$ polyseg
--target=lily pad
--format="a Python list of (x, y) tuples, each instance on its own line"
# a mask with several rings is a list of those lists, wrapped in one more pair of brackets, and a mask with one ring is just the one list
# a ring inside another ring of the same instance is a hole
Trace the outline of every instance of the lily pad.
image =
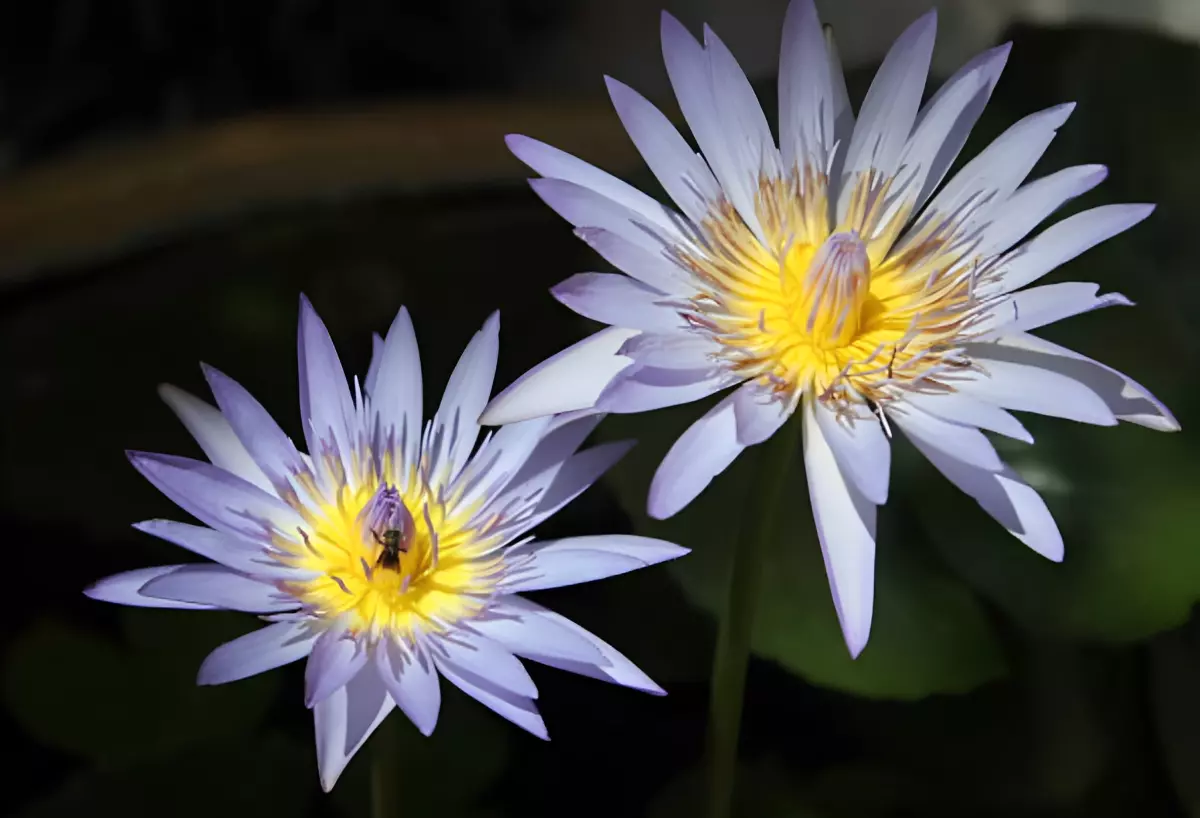
[[(871, 697), (914, 700), (934, 693), (961, 692), (1003, 675), (1006, 667), (983, 609), (967, 587), (944, 573), (923, 547), (924, 536), (907, 517), (886, 506), (880, 519), (874, 627), (870, 643), (857, 661), (850, 658), (835, 616), (809, 506), (798, 452), (779, 513), (788, 516), (767, 556), (752, 645), (755, 652), (820, 685)], [(684, 511), (668, 521), (651, 520), (645, 513), (647, 489), (655, 468), (677, 436), (707, 409), (699, 403), (636, 416), (611, 415), (599, 429), (609, 438), (639, 437), (641, 443), (607, 476), (640, 533), (675, 541), (693, 549), (691, 554), (667, 566), (691, 602), (714, 615), (723, 608), (730, 556), (735, 545), (746, 488), (753, 476), (757, 451), (749, 450)]]

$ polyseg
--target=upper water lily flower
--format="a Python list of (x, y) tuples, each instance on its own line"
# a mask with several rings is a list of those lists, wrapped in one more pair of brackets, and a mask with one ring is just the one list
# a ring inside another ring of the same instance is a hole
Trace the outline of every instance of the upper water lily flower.
[(623, 441), (576, 451), (600, 416), (533, 420), (503, 427), (477, 444), (479, 414), (490, 396), (497, 359), (499, 317), (493, 315), (465, 349), (432, 421), (422, 424), (422, 375), (410, 316), (402, 308), (384, 340), (376, 336), (374, 358), (364, 384), (351, 392), (330, 336), (307, 300), (302, 301), (299, 332), (300, 402), (308, 455), (299, 451), (256, 399), (230, 378), (207, 366), (204, 372), (220, 409), (169, 386), (161, 392), (212, 461), (130, 452), (134, 467), (203, 526), (153, 519), (136, 527), (214, 561), (154, 567), (108, 577), (86, 591), (92, 598), (135, 606), (246, 611), (272, 623), (217, 648), (200, 667), (199, 684), (232, 682), (307, 657), (305, 702), (314, 711), (320, 782), (327, 791), (375, 727), (397, 706), (427, 736), (435, 729), (440, 703), (439, 675), (526, 731), (548, 738), (534, 702), (538, 691), (517, 656), (653, 693), (663, 691), (609, 644), (557, 614), (517, 595), (521, 592), (583, 583), (675, 558), (687, 551), (671, 543), (635, 536), (587, 536), (540, 543), (525, 535), (590, 485), (629, 448)]
[(511, 151), (541, 175), (531, 185), (601, 256), (628, 275), (580, 273), (554, 288), (556, 298), (583, 316), (611, 325), (537, 366), (492, 401), (482, 420), (498, 424), (563, 411), (635, 412), (684, 403), (737, 387), (678, 439), (657, 471), (649, 494), (649, 514), (664, 519), (684, 508), (747, 447), (766, 440), (795, 412), (801, 413), (809, 491), (838, 617), (852, 655), (867, 643), (872, 613), (876, 508), (888, 499), (890, 435), (899, 428), (939, 470), (1027, 545), (1053, 561), (1063, 558), (1063, 541), (1043, 501), (999, 457), (981, 429), (1031, 442), (1031, 436), (1007, 410), (1028, 411), (1106, 426), (1124, 420), (1161, 430), (1180, 428), (1168, 410), (1136, 382), (1102, 364), (1031, 334), (1033, 329), (1084, 311), (1129, 301), (1117, 294), (1097, 295), (1098, 285), (1072, 282), (1023, 289), (1051, 270), (1150, 215), (1150, 204), (1107, 205), (1078, 213), (1026, 238), (1055, 209), (1098, 184), (1107, 173), (1101, 165), (1078, 166), (1024, 181), (1074, 107), (1069, 103), (1031, 114), (1013, 125), (942, 184), (1000, 76), (1010, 48), (1005, 44), (973, 58), (921, 106), (937, 21), (933, 11), (914, 22), (891, 47), (855, 118), (831, 42), (826, 41), (812, 0), (793, 0), (784, 23), (780, 71), (778, 147), (750, 83), (725, 45), (706, 27), (702, 45), (669, 14), (662, 17), (662, 46), (670, 81), (700, 153), (643, 96), (611, 78), (607, 89), (629, 135), (676, 207), (671, 208), (583, 161), (525, 136), (509, 137)]

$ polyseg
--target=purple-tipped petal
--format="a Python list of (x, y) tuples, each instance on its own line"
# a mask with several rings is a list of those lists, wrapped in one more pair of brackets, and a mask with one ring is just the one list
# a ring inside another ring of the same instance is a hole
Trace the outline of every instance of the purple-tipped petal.
[(465, 349), (451, 375), (433, 422), (434, 440), (442, 440), (442, 449), (431, 455), (432, 469), (448, 468), (450, 480), (459, 473), (470, 456), (478, 437), (480, 417), (488, 403), (493, 384), (498, 357), (499, 339), (499, 312), (493, 312)]
[(517, 655), (548, 666), (657, 695), (665, 695), (665, 691), (612, 646), (563, 616), (525, 599), (514, 596), (506, 596), (496, 604), (497, 610), (516, 617), (533, 626), (537, 622), (537, 633), (545, 637), (547, 633), (546, 628), (555, 628), (554, 633), (565, 633), (578, 642), (587, 643), (599, 658), (575, 659), (566, 655), (565, 646), (557, 635), (537, 644), (530, 641), (525, 644), (508, 646)]
[(214, 605), (143, 596), (139, 590), (150, 581), (186, 566), (180, 565), (166, 565), (133, 570), (113, 575), (100, 580), (85, 589), (84, 594), (93, 599), (112, 603), (139, 607), (196, 610), (214, 610), (218, 607)]
[(297, 609), (300, 605), (294, 598), (281, 592), (272, 584), (253, 579), (217, 564), (202, 563), (182, 566), (171, 572), (147, 582), (141, 589), (141, 595), (254, 613), (277, 613)]
[(636, 330), (611, 327), (590, 336), (537, 365), (492, 399), (479, 419), (482, 424), (496, 426), (547, 415), (592, 408), (604, 389), (616, 375), (631, 364), (631, 360), (616, 353), (626, 341), (637, 334)]
[(255, 576), (261, 579), (298, 579), (308, 575), (305, 571), (287, 565), (272, 558), (261, 542), (256, 542), (208, 528), (167, 520), (149, 520), (134, 525), (135, 529), (170, 542), (241, 573)]
[(226, 643), (212, 651), (202, 664), (196, 682), (201, 685), (216, 685), (243, 679), (306, 658), (319, 634), (308, 622), (284, 621), (271, 624)]
[(658, 303), (667, 297), (662, 293), (625, 275), (601, 273), (581, 273), (570, 277), (551, 289), (551, 293), (557, 300), (580, 315), (605, 324), (641, 330), (656, 331), (679, 330), (686, 326), (676, 310)]
[(409, 447), (403, 454), (406, 462), (413, 462), (421, 437), (423, 410), (423, 381), (418, 345), (410, 315), (406, 309), (401, 307), (373, 361), (379, 372), (375, 386), (368, 386), (372, 408), (378, 418), (381, 443), (390, 439), (398, 450), (402, 441)]
[(648, 514), (657, 519), (666, 519), (678, 513), (700, 494), (714, 478), (725, 470), (743, 450), (744, 446), (738, 441), (734, 394), (724, 399), (691, 425), (673, 445), (656, 471), (651, 484), (648, 501)]
[(503, 585), (507, 592), (524, 592), (579, 584), (609, 577), (677, 558), (688, 553), (688, 549), (662, 540), (630, 535), (599, 535), (570, 538), (531, 544), (528, 551), (531, 562)]
[(260, 541), (269, 541), (272, 527), (286, 536), (293, 536), (297, 528), (305, 525), (305, 521), (297, 512), (277, 498), (236, 476), (204, 462), (176, 456), (136, 452), (130, 452), (129, 457), (133, 465), (156, 487), (177, 505), (209, 526)]
[(845, 478), (815, 413), (823, 411), (811, 399), (804, 401), (804, 459), (811, 504), (836, 613), (850, 654), (856, 659), (868, 642), (873, 613), (876, 508)]
[(350, 422), (355, 413), (347, 379), (335, 347), (327, 329), (306, 297), (301, 296), (301, 304), (298, 337), (301, 418), (310, 456), (317, 457), (329, 446), (336, 446), (343, 459), (348, 458), (351, 452)]
[(311, 708), (327, 698), (355, 678), (366, 665), (369, 655), (366, 645), (345, 630), (330, 628), (314, 642), (305, 668), (305, 706)]
[(319, 774), (322, 788), (326, 793), (332, 789), (348, 762), (394, 707), (394, 703), (378, 674), (369, 668), (362, 671), (346, 685), (338, 689), (314, 707), (314, 718)]
[(239, 477), (269, 492), (274, 492), (273, 486), (237, 436), (228, 421), (217, 408), (186, 392), (168, 384), (159, 386), (159, 395), (178, 417), (199, 445), (212, 464)]
[(439, 677), (433, 661), (429, 653), (419, 646), (411, 648), (404, 647), (389, 639), (376, 647), (375, 656), (378, 672), (392, 699), (424, 736), (433, 734), (439, 716), (441, 699)]
[(253, 459), (281, 491), (286, 491), (289, 485), (288, 475), (307, 470), (294, 445), (262, 405), (241, 385), (213, 367), (203, 365), (204, 374), (222, 413)]

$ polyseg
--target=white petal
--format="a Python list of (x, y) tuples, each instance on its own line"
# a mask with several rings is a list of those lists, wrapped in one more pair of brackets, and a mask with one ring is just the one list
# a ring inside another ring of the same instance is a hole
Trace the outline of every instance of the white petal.
[(1181, 427), (1169, 409), (1151, 393), (1137, 382), (1114, 369), (1072, 350), (1028, 334), (1018, 333), (999, 338), (997, 345), (1024, 351), (1037, 366), (1057, 372), (1092, 390), (1109, 408), (1116, 418), (1160, 431), (1177, 432)]
[(440, 710), (441, 699), (439, 677), (431, 656), (422, 646), (405, 647), (390, 639), (377, 645), (375, 655), (378, 671), (392, 699), (423, 735), (428, 736), (434, 731)]
[(319, 634), (307, 621), (285, 621), (272, 624), (249, 633), (220, 646), (210, 653), (199, 669), (197, 680), (198, 685), (215, 685), (243, 679), (290, 663), (306, 657)]
[(685, 328), (686, 324), (676, 310), (657, 303), (667, 298), (665, 294), (626, 275), (601, 273), (581, 273), (572, 276), (551, 289), (551, 293), (557, 300), (580, 315), (605, 324), (642, 330), (667, 331)]
[(845, 478), (815, 415), (821, 411), (810, 398), (804, 402), (804, 459), (811, 505), (836, 612), (851, 656), (856, 658), (868, 642), (873, 610), (876, 507), (864, 498)]
[(306, 665), (305, 682), (305, 706), (311, 708), (327, 698), (355, 678), (365, 666), (369, 657), (366, 645), (343, 629), (331, 628), (321, 635), (314, 643)]
[(242, 575), (223, 566), (210, 563), (199, 563), (181, 566), (175, 570), (147, 582), (140, 591), (141, 595), (254, 613), (275, 613), (297, 609), (299, 605), (295, 598), (281, 592), (273, 585)]
[(986, 436), (977, 429), (944, 420), (910, 406), (900, 406), (889, 410), (889, 418), (899, 426), (910, 439), (917, 439), (967, 464), (989, 471), (1001, 471), (1005, 465)]
[(715, 477), (724, 471), (745, 448), (738, 440), (734, 393), (725, 398), (689, 427), (673, 445), (657, 469), (649, 491), (648, 514), (657, 519), (667, 519), (680, 511), (699, 495)]
[(85, 589), (84, 594), (93, 599), (117, 604), (153, 608), (200, 610), (216, 610), (217, 606), (210, 604), (199, 604), (191, 602), (145, 596), (140, 594), (140, 589), (148, 582), (186, 566), (180, 565), (166, 565), (133, 570), (113, 575), (100, 580)]
[(997, 335), (1032, 330), (1081, 313), (1115, 305), (1132, 306), (1132, 302), (1120, 293), (1108, 293), (1102, 296), (1096, 296), (1100, 285), (1083, 282), (1063, 282), (1019, 291), (1002, 300), (989, 310), (995, 331), (985, 336), (980, 340), (991, 340)]
[(619, 81), (606, 77), (606, 85), (615, 108), (626, 130), (650, 169), (666, 191), (689, 219), (697, 223), (707, 216), (710, 204), (720, 196), (720, 188), (704, 160), (696, 154), (667, 118), (656, 107), (635, 91)]
[(1063, 540), (1051, 514), (1038, 494), (1023, 481), (1009, 468), (996, 472), (975, 468), (914, 437), (912, 443), (944, 476), (979, 503), (982, 508), (1021, 541), (1038, 553), (1054, 561), (1061, 561), (1063, 557)]
[(579, 227), (574, 232), (603, 258), (618, 269), (649, 286), (664, 293), (679, 295), (690, 293), (693, 289), (689, 281), (691, 274), (670, 257), (666, 248), (660, 245), (649, 248), (640, 243), (632, 242), (613, 231), (596, 227)]
[(610, 327), (588, 337), (537, 365), (492, 399), (479, 419), (482, 424), (495, 426), (540, 416), (592, 408), (602, 392), (616, 375), (631, 364), (631, 360), (616, 353), (626, 341), (637, 334), (636, 330)]
[(880, 506), (887, 501), (890, 472), (890, 443), (880, 421), (872, 416), (857, 417), (851, 422), (839, 419), (834, 412), (814, 402), (813, 411), (815, 421), (821, 426), (823, 438), (830, 447), (843, 475), (869, 501)]
[(932, 394), (912, 393), (904, 397), (906, 403), (930, 414), (948, 421), (991, 431), (1031, 444), (1034, 439), (1018, 419), (1002, 408), (959, 392)]
[(528, 564), (521, 563), (519, 569), (502, 583), (505, 592), (522, 592), (574, 585), (617, 575), (674, 559), (688, 553), (687, 549), (666, 541), (633, 535), (596, 535), (532, 543), (522, 550), (522, 557), (528, 555)]
[(984, 368), (984, 374), (972, 373), (955, 382), (955, 386), (965, 393), (1011, 410), (1031, 412), (1090, 424), (1110, 426), (1118, 423), (1113, 413), (1101, 398), (1087, 386), (1064, 374), (1039, 366), (1037, 357), (995, 344), (970, 345), (969, 354)]
[(373, 386), (368, 376), (368, 392), (379, 423), (379, 432), (385, 441), (391, 437), (398, 451), (402, 442), (408, 447), (402, 453), (405, 464), (415, 462), (417, 449), (420, 444), (423, 413), (423, 380), (418, 345), (410, 315), (403, 306), (398, 312), (373, 363), (378, 364), (378, 374)]
[(440, 669), (449, 668), (459, 674), (484, 679), (494, 686), (524, 698), (537, 698), (536, 686), (519, 660), (511, 653), (500, 645), (480, 635), (460, 631), (456, 631), (443, 638), (437, 639), (436, 646), (432, 649), (435, 662)]
[(347, 684), (316, 705), (314, 709), (314, 719), (318, 765), (322, 789), (327, 793), (332, 789), (348, 762), (393, 708), (394, 704), (378, 675), (372, 668), (366, 668)]
[(734, 393), (734, 409), (737, 431), (737, 441), (744, 446), (756, 445), (766, 440), (774, 434), (790, 416), (785, 402), (764, 394), (757, 384), (751, 382), (745, 384)]
[(545, 143), (525, 136), (513, 134), (505, 138), (510, 150), (522, 161), (544, 177), (571, 183), (592, 190), (671, 234), (675, 234), (673, 215), (669, 209), (646, 194), (612, 175)]
[(430, 468), (448, 467), (451, 479), (456, 476), (468, 460), (478, 438), (480, 416), (483, 412), (492, 390), (498, 356), (499, 313), (494, 311), (489, 317), (480, 331), (473, 337), (453, 370), (433, 422), (435, 440), (442, 434), (443, 447), (440, 453), (434, 456), (435, 465)]
[(812, 0), (793, 0), (788, 7), (783, 27), (779, 72), (780, 148), (785, 171), (808, 166), (824, 170), (828, 163), (828, 154), (835, 142), (833, 88), (830, 65), (820, 21)]
[(1066, 202), (1090, 190), (1102, 182), (1107, 177), (1107, 168), (1102, 165), (1084, 165), (1066, 168), (1023, 185), (1005, 202), (997, 208), (976, 252), (984, 257), (1004, 252), (1022, 239)]
[(565, 617), (521, 597), (509, 596), (502, 598), (505, 609), (512, 611), (519, 611), (526, 621), (531, 621), (531, 617), (540, 620), (543, 627), (553, 627), (570, 634), (572, 639), (589, 644), (599, 657), (579, 660), (569, 658), (559, 649), (563, 646), (555, 639), (553, 644), (529, 645), (511, 648), (517, 655), (552, 667), (658, 695), (666, 695), (664, 691), (630, 661), (610, 645)]
[(443, 663), (439, 663), (439, 670), (450, 682), (494, 712), (543, 740), (548, 740), (548, 734), (534, 702), (530, 699), (515, 694), (492, 683), (486, 678), (462, 671)]
[(844, 217), (853, 194), (855, 177), (872, 169), (879, 170), (886, 178), (895, 175), (902, 152), (916, 118), (928, 72), (936, 30), (936, 13), (931, 11), (912, 23), (891, 47), (876, 75), (861, 106), (852, 138), (847, 149), (837, 210), (839, 223)]
[(980, 294), (1006, 293), (1023, 287), (1103, 241), (1126, 230), (1142, 221), (1154, 210), (1154, 204), (1115, 204), (1101, 206), (1075, 214), (1051, 226), (1034, 238), (1013, 251), (997, 270), (1000, 282), (980, 287)]
[(241, 442), (228, 422), (218, 409), (188, 393), (168, 384), (164, 384), (159, 387), (160, 396), (174, 412), (197, 442), (211, 463), (273, 494), (275, 489)]

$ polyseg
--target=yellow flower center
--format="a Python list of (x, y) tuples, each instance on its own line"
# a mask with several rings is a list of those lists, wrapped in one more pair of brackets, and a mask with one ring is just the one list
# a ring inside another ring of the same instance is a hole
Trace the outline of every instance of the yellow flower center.
[[(475, 506), (453, 508), (414, 473), (403, 492), (369, 473), (356, 481), (353, 487), (343, 480), (333, 498), (322, 498), (314, 480), (305, 481), (308, 494), (319, 499), (316, 509), (292, 497), (289, 502), (309, 521), (310, 527), (298, 535), (301, 542), (280, 539), (276, 544), (286, 563), (316, 575), (313, 579), (285, 583), (283, 588), (315, 616), (329, 620), (343, 618), (351, 632), (377, 638), (386, 633), (408, 638), (419, 632), (439, 632), (480, 612), (492, 593), (504, 563), (494, 548), (495, 538), (470, 526)], [(384, 494), (402, 501), (406, 524), (397, 528), (372, 518), (373, 507)]]
[(807, 390), (838, 408), (861, 403), (878, 404), (895, 397), (901, 389), (948, 388), (935, 377), (946, 370), (968, 366), (956, 353), (979, 312), (973, 289), (977, 271), (965, 252), (958, 224), (948, 221), (922, 225), (901, 248), (893, 249), (894, 239), (911, 211), (887, 199), (890, 184), (868, 176), (856, 187), (847, 215), (835, 230), (829, 223), (825, 176), (810, 171), (783, 180), (761, 179), (755, 207), (763, 238), (754, 232), (727, 201), (718, 202), (698, 230), (699, 242), (676, 250), (676, 257), (695, 274), (703, 289), (684, 306), (684, 317), (719, 341), (727, 364), (748, 379), (757, 378), (783, 398), (795, 401)]

